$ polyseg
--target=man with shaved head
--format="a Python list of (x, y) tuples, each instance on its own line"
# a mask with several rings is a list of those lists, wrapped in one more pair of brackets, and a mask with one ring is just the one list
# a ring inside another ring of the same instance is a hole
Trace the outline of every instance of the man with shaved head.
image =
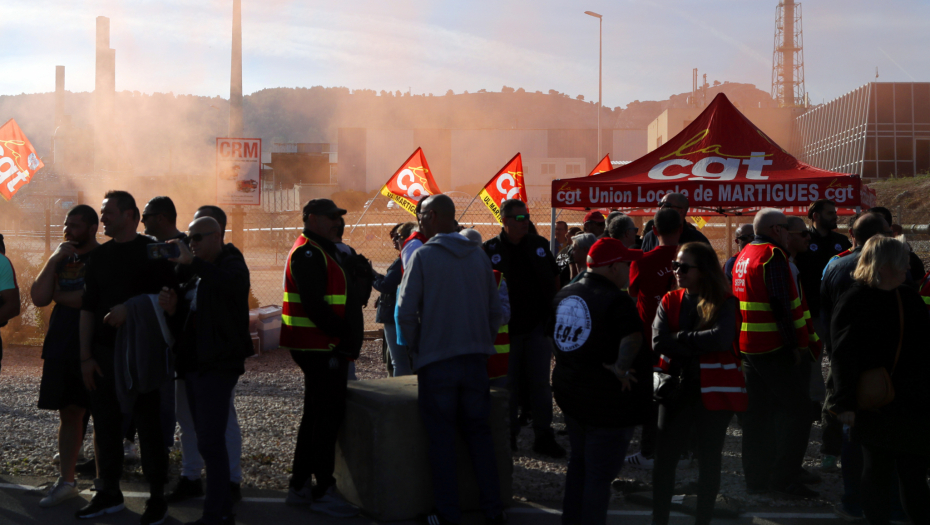
[(230, 465), (226, 435), (233, 392), (239, 378), (244, 372), (244, 361), (253, 351), (248, 325), (250, 274), (241, 252), (222, 243), (222, 228), (213, 217), (201, 217), (190, 223), (188, 235), (190, 246), (179, 240), (168, 241), (178, 246), (181, 255), (172, 261), (179, 265), (179, 274), (189, 279), (182, 286), (180, 296), (172, 290), (164, 289), (159, 297), (159, 303), (170, 316), (179, 334), (176, 347), (176, 370), (179, 378), (184, 380), (186, 399), (193, 420), (198, 451), (204, 462), (208, 473), (203, 523), (231, 523), (233, 502), (230, 477)]
[(500, 498), (500, 489), (494, 449), (488, 420), (490, 415), (490, 388), (487, 367), (488, 358), (496, 353), (494, 343), (502, 316), (498, 288), (488, 258), (482, 253), (481, 244), (456, 233), (455, 205), (447, 195), (429, 196), (422, 201), (417, 217), (421, 232), (430, 239), (411, 256), (398, 291), (398, 330), (403, 332), (418, 378), (418, 397), (419, 409), (429, 442), (427, 453), (431, 469), (435, 511), (425, 521), (430, 524), (461, 523), (456, 465), (455, 436), (460, 433), (466, 442), (477, 479), (482, 510), (488, 524), (501, 524), (507, 521)]
[(739, 339), (739, 349), (742, 355), (749, 405), (743, 420), (743, 465), (748, 493), (762, 493), (772, 491), (787, 497), (814, 498), (819, 494), (803, 484), (809, 482), (801, 468), (809, 432), (809, 387), (811, 359), (808, 352), (809, 334), (797, 286), (791, 274), (787, 255), (789, 220), (780, 210), (765, 207), (757, 213), (753, 222), (754, 240), (741, 251), (733, 268), (732, 290), (740, 304), (741, 328)]
[[(679, 245), (683, 245), (689, 242), (702, 242), (710, 245), (710, 241), (696, 228), (685, 220), (689, 210), (689, 201), (687, 197), (680, 193), (669, 192), (665, 194), (659, 202), (659, 208), (670, 208), (676, 210), (680, 216), (682, 228), (679, 241)], [(659, 245), (655, 232), (650, 231), (643, 237), (642, 244), (642, 251), (645, 253), (653, 249)]]
[(728, 259), (724, 264), (724, 273), (728, 280), (732, 281), (732, 269), (740, 252), (754, 239), (754, 233), (752, 224), (742, 224), (734, 231), (734, 243), (737, 245), (738, 249), (737, 253)]

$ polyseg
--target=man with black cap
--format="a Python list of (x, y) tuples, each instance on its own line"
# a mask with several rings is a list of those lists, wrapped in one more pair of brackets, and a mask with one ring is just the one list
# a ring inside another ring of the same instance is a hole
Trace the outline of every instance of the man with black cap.
[[(330, 199), (313, 199), (303, 209), (304, 230), (291, 249), (285, 269), (281, 340), (281, 346), (290, 349), (292, 357), (305, 374), (304, 410), (298, 432), (289, 491), (285, 502), (290, 505), (310, 506), (312, 510), (336, 517), (350, 517), (358, 514), (358, 509), (344, 501), (336, 492), (334, 473), (336, 438), (345, 414), (348, 361), (358, 357), (362, 342), (364, 323), (361, 305), (352, 281), (340, 264), (334, 244), (345, 210), (338, 208)], [(311, 486), (311, 476), (316, 476), (316, 486)]]

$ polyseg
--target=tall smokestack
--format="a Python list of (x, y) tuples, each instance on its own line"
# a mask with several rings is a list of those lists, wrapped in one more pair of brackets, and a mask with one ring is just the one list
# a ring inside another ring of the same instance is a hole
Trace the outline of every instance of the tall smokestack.
[(62, 124), (64, 117), (64, 100), (65, 78), (65, 66), (59, 65), (56, 68), (56, 78), (55, 101), (55, 126), (56, 128)]
[(232, 52), (231, 59), (231, 70), (229, 112), (229, 124), (228, 137), (242, 137), (243, 128), (242, 109), (242, 42), (241, 19), (241, 0), (233, 0)]
[(94, 159), (95, 171), (116, 169), (114, 161), (116, 157), (115, 152), (113, 125), (115, 94), (115, 50), (110, 49), (110, 19), (100, 15), (96, 20), (96, 65), (95, 88), (96, 117), (95, 122), (95, 152)]
[(794, 45), (795, 35), (795, 5), (794, 0), (784, 0), (784, 27), (782, 45), (781, 49), (783, 56), (783, 106), (788, 107), (795, 107), (795, 100), (794, 55), (796, 50)]

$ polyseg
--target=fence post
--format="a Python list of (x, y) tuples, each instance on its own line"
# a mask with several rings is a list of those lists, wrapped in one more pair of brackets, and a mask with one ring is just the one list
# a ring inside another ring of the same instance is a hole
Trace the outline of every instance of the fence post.
[(231, 211), (231, 228), (232, 242), (241, 252), (245, 252), (244, 220), (245, 211), (241, 207), (235, 206)]
[(51, 252), (51, 211), (48, 207), (45, 210), (45, 260), (49, 259)]

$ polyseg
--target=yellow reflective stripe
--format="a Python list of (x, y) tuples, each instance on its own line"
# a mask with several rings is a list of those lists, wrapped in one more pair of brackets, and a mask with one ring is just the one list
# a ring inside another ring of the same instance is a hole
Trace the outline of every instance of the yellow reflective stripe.
[(298, 317), (286, 315), (282, 314), (282, 324), (287, 326), (296, 327), (300, 327), (315, 328), (316, 326), (309, 318), (303, 317)]
[(498, 333), (508, 333), (509, 335), (509, 325), (504, 325), (500, 327)]
[(771, 311), (771, 307), (769, 303), (752, 302), (740, 301), (740, 309), (743, 311)]
[(291, 303), (301, 303), (300, 293), (294, 293), (284, 292), (284, 302)]
[(802, 318), (798, 319), (793, 322), (795, 328), (800, 328), (805, 326), (806, 324), (806, 320), (805, 320), (802, 315)]
[(821, 340), (820, 339), (816, 332), (811, 332), (811, 334), (809, 334), (809, 340), (813, 342), (817, 342)]
[(331, 305), (346, 305), (346, 295), (324, 295), (323, 298), (325, 302)]
[(744, 322), (741, 326), (741, 331), (751, 332), (778, 332), (777, 323), (750, 323)]
[(805, 310), (803, 313), (803, 319), (805, 319), (806, 320), (811, 318), (811, 316), (809, 310)]
[(925, 303), (926, 304), (930, 305), (930, 296), (921, 296), (923, 300)]
[(494, 345), (495, 351), (499, 354), (508, 354), (510, 345), (509, 344), (505, 344), (503, 345)]

